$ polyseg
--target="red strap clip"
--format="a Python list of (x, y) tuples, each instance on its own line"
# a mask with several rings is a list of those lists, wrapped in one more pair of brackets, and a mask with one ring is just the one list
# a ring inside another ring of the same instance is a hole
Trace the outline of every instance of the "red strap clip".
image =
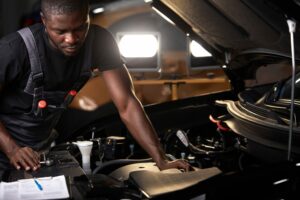
[(69, 93), (69, 95), (73, 96), (73, 97), (77, 95), (77, 91), (75, 90), (70, 90)]
[(47, 102), (44, 100), (39, 100), (38, 102), (37, 109), (35, 114), (36, 116), (43, 115), (43, 112), (44, 110), (47, 106)]
[(39, 100), (38, 103), (38, 107), (39, 109), (43, 109), (47, 107), (47, 102), (44, 100)]
[(77, 94), (77, 91), (75, 90), (70, 90), (67, 95), (65, 99), (65, 104), (67, 105), (71, 103), (73, 99)]

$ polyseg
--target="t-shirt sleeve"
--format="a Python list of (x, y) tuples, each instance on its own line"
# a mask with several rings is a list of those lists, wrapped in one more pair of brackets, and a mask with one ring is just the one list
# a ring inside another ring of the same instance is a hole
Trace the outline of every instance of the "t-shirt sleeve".
[(18, 75), (20, 74), (18, 69), (20, 69), (19, 65), (20, 66), (18, 58), (15, 56), (15, 52), (13, 52), (13, 49), (10, 43), (2, 42), (0, 42), (0, 61), (1, 59), (0, 66), (0, 84), (2, 85), (13, 82), (13, 81), (17, 79)]
[(107, 30), (103, 28), (99, 27), (96, 27), (93, 45), (94, 45), (93, 56), (93, 67), (96, 67), (101, 71), (118, 68), (122, 66), (124, 62), (123, 61), (120, 55), (119, 49), (116, 41), (112, 34)]

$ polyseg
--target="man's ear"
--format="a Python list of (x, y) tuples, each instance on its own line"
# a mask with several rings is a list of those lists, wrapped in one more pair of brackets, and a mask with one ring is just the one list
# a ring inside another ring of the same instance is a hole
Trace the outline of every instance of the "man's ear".
[(43, 12), (40, 12), (41, 19), (43, 24), (45, 25), (45, 16)]

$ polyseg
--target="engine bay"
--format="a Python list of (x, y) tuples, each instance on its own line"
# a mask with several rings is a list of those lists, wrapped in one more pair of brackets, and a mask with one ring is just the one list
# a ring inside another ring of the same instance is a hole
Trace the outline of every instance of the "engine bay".
[[(194, 105), (185, 107), (185, 113), (192, 114), (173, 119), (162, 126), (158, 126), (158, 134), (162, 146), (166, 153), (166, 157), (171, 161), (177, 159), (186, 159), (195, 171), (185, 172), (178, 170), (160, 172), (153, 161), (147, 154), (131, 137), (126, 128), (116, 122), (108, 129), (101, 124), (96, 122), (88, 125), (82, 135), (83, 129), (78, 130), (82, 134), (74, 138), (72, 142), (60, 143), (53, 147), (52, 151), (68, 151), (77, 161), (81, 166), (82, 156), (74, 141), (91, 141), (93, 145), (91, 153), (91, 168), (90, 181), (95, 183), (96, 187), (108, 187), (108, 192), (99, 194), (97, 189), (87, 189), (88, 185), (84, 186), (85, 190), (91, 191), (84, 195), (93, 197), (98, 195), (113, 199), (127, 198), (132, 199), (172, 199), (176, 197), (191, 199), (195, 198), (204, 199), (253, 199), (259, 196), (267, 199), (289, 197), (293, 195), (298, 195), (295, 188), (299, 187), (299, 177), (293, 175), (299, 171), (296, 161), (292, 162), (272, 160), (274, 152), (268, 154), (267, 150), (242, 135), (235, 132), (226, 125), (225, 121), (232, 118), (223, 107), (213, 104), (204, 106)], [(112, 130), (118, 134), (114, 135), (106, 134)], [(287, 180), (277, 185), (279, 180)], [(193, 109), (193, 114), (188, 112)], [(189, 123), (184, 122), (184, 117)], [(116, 190), (122, 191), (116, 194)], [(273, 191), (277, 192), (270, 196)], [(164, 187), (160, 186), (163, 182)]]
[[(26, 177), (36, 177), (65, 175), (69, 189), (71, 198), (76, 199), (199, 199), (253, 199), (257, 198), (270, 199), (293, 199), (296, 195), (299, 199), (299, 164), (296, 159), (292, 161), (280, 160), (275, 159), (278, 152), (258, 144), (227, 126), (227, 121), (232, 119), (226, 108), (214, 103), (219, 99), (232, 99), (229, 92), (225, 92), (187, 99), (181, 101), (144, 107), (156, 129), (161, 145), (165, 152), (167, 160), (183, 159), (187, 160), (194, 170), (186, 172), (176, 169), (160, 171), (148, 154), (137, 144), (116, 114), (110, 114), (106, 117), (99, 117), (98, 112), (103, 114), (103, 109), (93, 113), (85, 113), (77, 111), (66, 113), (66, 118), (72, 120), (63, 122), (63, 128), (57, 130), (73, 133), (63, 135), (63, 139), (58, 138), (57, 143), (50, 148), (41, 158), (42, 168), (36, 172), (30, 172), (14, 170), (2, 175), (2, 181), (14, 181)], [(90, 171), (84, 171), (82, 154), (76, 143), (81, 142), (92, 143), (90, 158)], [(89, 118), (84, 115), (89, 116), (93, 115), (94, 119)]]

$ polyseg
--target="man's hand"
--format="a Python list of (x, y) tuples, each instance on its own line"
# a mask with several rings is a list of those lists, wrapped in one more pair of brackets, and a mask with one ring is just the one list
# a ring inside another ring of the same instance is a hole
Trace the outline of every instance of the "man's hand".
[(19, 170), (19, 169), (23, 168), (26, 170), (30, 170), (30, 169), (34, 171), (38, 169), (40, 166), (39, 160), (40, 162), (39, 154), (28, 147), (21, 147), (18, 145), (7, 131), (5, 127), (1, 121), (0, 122), (0, 151), (4, 152), (9, 159), (11, 164), (17, 169)]
[(18, 170), (22, 168), (26, 170), (26, 171), (31, 170), (36, 171), (39, 167), (40, 169), (40, 161), (39, 154), (35, 151), (28, 147), (18, 147), (8, 156), (12, 165)]
[(186, 171), (184, 172), (192, 171), (193, 169), (187, 161), (183, 160), (179, 160), (169, 161), (165, 160), (159, 163), (157, 163), (157, 165), (160, 170), (164, 170), (168, 169), (175, 168), (182, 170)]

